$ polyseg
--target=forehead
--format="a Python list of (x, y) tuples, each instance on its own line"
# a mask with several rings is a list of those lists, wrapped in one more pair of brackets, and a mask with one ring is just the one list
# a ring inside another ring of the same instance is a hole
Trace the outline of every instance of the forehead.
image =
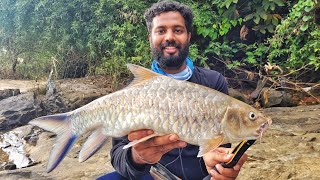
[(173, 27), (180, 26), (186, 28), (185, 25), (185, 21), (182, 15), (178, 12), (174, 11), (169, 11), (171, 12), (165, 12), (161, 13), (153, 18), (152, 25), (153, 23), (153, 30), (154, 28), (163, 27), (170, 27), (175, 26)]

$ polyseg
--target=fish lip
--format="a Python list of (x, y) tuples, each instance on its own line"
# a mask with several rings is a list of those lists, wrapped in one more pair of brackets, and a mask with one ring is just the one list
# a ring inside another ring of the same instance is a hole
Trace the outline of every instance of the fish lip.
[(270, 118), (268, 121), (264, 123), (257, 129), (257, 132), (260, 136), (261, 133), (266, 131), (268, 127), (272, 124), (272, 120)]

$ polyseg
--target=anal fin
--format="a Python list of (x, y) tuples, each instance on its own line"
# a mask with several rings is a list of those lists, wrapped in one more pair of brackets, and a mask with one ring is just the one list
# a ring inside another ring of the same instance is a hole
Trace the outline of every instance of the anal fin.
[(138, 140), (133, 141), (124, 146), (123, 149), (126, 149), (135, 145), (142, 142), (147, 141), (147, 140), (160, 135), (157, 134), (155, 133), (153, 134), (152, 134)]
[(103, 128), (99, 128), (95, 129), (84, 144), (79, 154), (79, 162), (83, 162), (90, 158), (93, 154), (94, 154), (105, 144), (107, 137), (107, 136), (103, 134)]

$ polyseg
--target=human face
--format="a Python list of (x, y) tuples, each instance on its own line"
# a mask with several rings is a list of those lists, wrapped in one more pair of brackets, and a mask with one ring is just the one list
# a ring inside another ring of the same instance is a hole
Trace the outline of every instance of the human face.
[(187, 32), (184, 19), (180, 13), (173, 11), (165, 12), (158, 15), (153, 18), (152, 24), (152, 28), (149, 37), (150, 44), (154, 59), (159, 63), (160, 67), (167, 69), (174, 69), (179, 70), (185, 63), (185, 59), (188, 55), (189, 51), (189, 45), (191, 34)]

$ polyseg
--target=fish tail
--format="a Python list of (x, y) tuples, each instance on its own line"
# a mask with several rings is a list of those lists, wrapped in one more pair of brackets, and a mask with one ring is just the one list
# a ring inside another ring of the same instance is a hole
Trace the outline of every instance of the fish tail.
[(64, 113), (62, 114), (52, 115), (40, 117), (33, 120), (29, 122), (29, 124), (37, 126), (48, 131), (50, 131), (56, 133), (57, 135), (56, 141), (52, 150), (50, 156), (47, 167), (47, 171), (48, 173), (55, 169), (57, 166), (62, 160), (71, 148), (77, 138), (77, 136), (72, 132), (71, 125), (70, 113)]

